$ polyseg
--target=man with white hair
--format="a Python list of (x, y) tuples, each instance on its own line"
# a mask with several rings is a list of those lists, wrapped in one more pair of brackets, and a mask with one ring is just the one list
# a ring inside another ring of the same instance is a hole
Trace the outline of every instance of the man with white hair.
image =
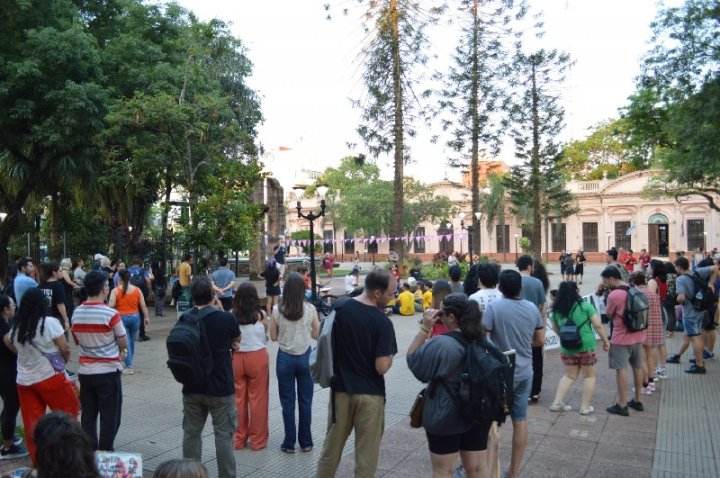
[(101, 261), (104, 256), (104, 255), (100, 253), (96, 253), (94, 256), (94, 263), (91, 269), (94, 271), (101, 271), (102, 269)]

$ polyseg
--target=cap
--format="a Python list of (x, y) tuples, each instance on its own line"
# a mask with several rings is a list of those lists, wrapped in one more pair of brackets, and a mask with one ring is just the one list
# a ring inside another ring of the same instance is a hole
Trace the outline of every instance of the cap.
[(102, 254), (98, 253), (97, 252), (94, 256), (94, 260), (101, 260), (104, 256)]

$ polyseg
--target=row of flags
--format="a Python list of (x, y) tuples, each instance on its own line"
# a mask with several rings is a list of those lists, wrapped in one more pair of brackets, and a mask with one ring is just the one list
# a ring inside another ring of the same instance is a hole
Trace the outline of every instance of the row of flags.
[[(446, 234), (425, 236), (405, 237), (378, 237), (372, 236), (369, 238), (362, 238), (330, 239), (316, 239), (315, 243), (329, 244), (342, 243), (350, 244), (354, 243), (359, 244), (381, 244), (385, 242), (402, 240), (409, 244), (412, 241), (440, 240), (467, 239), (468, 235), (467, 233), (460, 233), (458, 234)], [(310, 242), (309, 238), (302, 240), (291, 240), (287, 241), (288, 245), (293, 246), (307, 246)]]

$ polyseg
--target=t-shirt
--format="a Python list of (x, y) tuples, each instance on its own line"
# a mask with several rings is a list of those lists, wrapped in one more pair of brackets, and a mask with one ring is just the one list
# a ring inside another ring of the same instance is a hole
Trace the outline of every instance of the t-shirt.
[(516, 381), (529, 379), (533, 376), (532, 365), (532, 339), (536, 329), (544, 329), (543, 321), (537, 306), (528, 300), (520, 299), (509, 299), (504, 297), (489, 304), (485, 310), (482, 320), (483, 326), (491, 333), (491, 337), (495, 344), (504, 352), (515, 348), (516, 354), (516, 364), (514, 376)]
[[(580, 301), (572, 308), (572, 321), (576, 324), (582, 343), (582, 347), (578, 349), (567, 349), (560, 345), (561, 352), (567, 354), (574, 354), (582, 352), (592, 351), (596, 349), (596, 342), (593, 331), (593, 327), (590, 318), (597, 313), (593, 305), (585, 301)], [(549, 319), (560, 328), (567, 322), (567, 317), (562, 315), (554, 311)]]
[(65, 289), (62, 283), (56, 280), (57, 281), (48, 281), (41, 283), (38, 287), (38, 289), (42, 290), (47, 300), (48, 308), (48, 314), (61, 320), (62, 320), (58, 307), (60, 304), (65, 305)]
[(14, 280), (14, 290), (17, 307), (19, 309), (21, 305), (21, 301), (23, 296), (28, 289), (32, 288), (37, 287), (38, 283), (33, 279), (25, 274), (26, 273), (19, 272)]
[[(685, 300), (683, 304), (683, 318), (687, 318), (693, 320), (701, 320), (704, 316), (702, 311), (695, 310), (692, 302), (696, 293), (692, 274), (683, 274), (677, 276), (676, 283), (676, 295), (685, 294)], [(712, 269), (712, 266), (696, 268), (695, 271), (700, 277), (707, 281), (710, 277)]]
[[(17, 385), (28, 386), (38, 383), (51, 377), (57, 373), (50, 363), (49, 359), (42, 354), (38, 349), (47, 354), (60, 352), (54, 340), (64, 335), (64, 329), (60, 322), (54, 317), (46, 316), (44, 322), (44, 329), (42, 319), (38, 323), (35, 336), (32, 340), (34, 347), (28, 339), (23, 345), (17, 341), (17, 332), (12, 341), (18, 352), (17, 367), (18, 365)], [(43, 328), (43, 332), (41, 336), (41, 328)]]
[(238, 326), (234, 316), (230, 313), (221, 311), (215, 311), (204, 317), (206, 334), (211, 351), (213, 364), (213, 371), (206, 385), (192, 386), (184, 385), (182, 393), (189, 394), (193, 393), (221, 397), (226, 397), (234, 394), (234, 382), (232, 368), (231, 349), (232, 343), (240, 334)]
[[(4, 369), (9, 369), (16, 373), (17, 363), (17, 355), (7, 347), (3, 342), (0, 346), (0, 366)], [(1, 318), (0, 319), (0, 338), (2, 338), (10, 332), (11, 326), (8, 322)]]
[(115, 310), (108, 307), (102, 302), (85, 302), (76, 308), (73, 314), (71, 331), (74, 338), (80, 346), (78, 374), (85, 375), (111, 373), (122, 369), (120, 351), (116, 338), (126, 337), (126, 332), (120, 314)]
[(192, 270), (190, 264), (187, 262), (181, 262), (178, 266), (176, 270), (181, 287), (182, 286), (189, 286), (191, 281)]
[(337, 310), (333, 326), (335, 358), (334, 366), (337, 377), (333, 390), (353, 394), (385, 395), (385, 385), (384, 376), (377, 373), (375, 366), (375, 358), (395, 355), (398, 352), (394, 328), (390, 319), (378, 308), (362, 303), (354, 298), (343, 303)]
[(425, 384), (435, 379), (446, 378), (445, 383), (453, 395), (448, 394), (448, 390), (439, 382), (435, 383), (433, 392), (427, 395), (423, 411), (423, 426), (430, 433), (442, 435), (458, 434), (470, 430), (471, 424), (460, 415), (454, 396), (458, 395), (460, 387), (459, 374), (465, 355), (465, 349), (455, 338), (440, 335), (425, 342), (414, 352), (406, 357), (408, 367), (416, 378)]
[(427, 290), (422, 294), (423, 304), (423, 308), (426, 309), (430, 307), (432, 303), (432, 292), (431, 290)]
[(480, 289), (476, 292), (469, 296), (469, 300), (473, 300), (478, 303), (481, 311), (483, 311), (488, 307), (486, 306), (494, 301), (502, 298), (502, 294), (495, 288), (490, 289)]
[(73, 274), (73, 279), (78, 285), (82, 285), (84, 279), (86, 275), (86, 272), (80, 267), (78, 267), (74, 269)]
[(522, 275), (522, 289), (520, 294), (521, 298), (529, 301), (536, 305), (538, 308), (546, 303), (546, 293), (542, 281), (534, 277), (530, 276)]
[(451, 282), (451, 289), (452, 293), (464, 293), (464, 287), (462, 283), (460, 282), (454, 283), (456, 282)]
[[(233, 271), (226, 267), (221, 267), (212, 273), (211, 277), (213, 281), (218, 288), (224, 288), (234, 281), (236, 277)], [(229, 288), (223, 293), (222, 297), (228, 298), (233, 296), (233, 289)]]
[(349, 293), (353, 292), (356, 287), (356, 286), (358, 279), (355, 275), (351, 274), (350, 274), (345, 277), (345, 290), (348, 294)]
[(285, 264), (285, 256), (286, 252), (285, 247), (281, 245), (277, 250), (274, 257), (277, 263), (280, 264)]
[(640, 331), (632, 332), (627, 329), (623, 319), (626, 307), (627, 299), (627, 292), (617, 288), (610, 291), (607, 299), (606, 310), (607, 316), (613, 320), (613, 328), (610, 343), (616, 345), (631, 345), (644, 342), (645, 338), (645, 331)]
[(405, 290), (400, 293), (397, 299), (399, 306), (399, 313), (406, 316), (413, 315), (415, 311), (414, 304), (414, 296), (409, 290)]

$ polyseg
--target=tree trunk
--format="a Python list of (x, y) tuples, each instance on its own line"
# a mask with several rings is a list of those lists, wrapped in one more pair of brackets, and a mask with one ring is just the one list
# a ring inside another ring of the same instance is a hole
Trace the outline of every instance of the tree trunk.
[(402, 95), (400, 55), (399, 22), (397, 0), (391, 0), (389, 12), (392, 26), (392, 71), (394, 102), (394, 213), (393, 236), (399, 239), (395, 243), (400, 263), (403, 264), (405, 259), (405, 245), (402, 240), (403, 230), (404, 187), (403, 182), (404, 169), (403, 126), (403, 100)]
[(471, 240), (476, 246), (478, 256), (481, 256), (480, 225), (474, 215), (479, 209), (479, 134), (480, 124), (478, 106), (479, 70), (478, 58), (479, 54), (478, 47), (478, 35), (479, 29), (478, 6), (479, 0), (474, 0), (473, 7), (473, 29), (472, 52), (472, 88), (470, 104), (472, 111), (472, 140), (471, 163), (471, 217), (470, 222), (473, 226), (471, 234), (473, 236)]
[(51, 258), (55, 258), (60, 257), (58, 242), (58, 222), (57, 217), (59, 192), (55, 191), (51, 194), (50, 211), (50, 218), (51, 222), (50, 233), (50, 247), (47, 255)]
[(541, 186), (539, 130), (539, 95), (537, 89), (536, 64), (536, 58), (531, 56), (531, 76), (532, 110), (532, 133), (531, 171), (533, 211), (533, 226), (531, 250), (534, 257), (541, 258), (541, 239), (542, 233), (541, 220), (541, 201), (540, 192)]

